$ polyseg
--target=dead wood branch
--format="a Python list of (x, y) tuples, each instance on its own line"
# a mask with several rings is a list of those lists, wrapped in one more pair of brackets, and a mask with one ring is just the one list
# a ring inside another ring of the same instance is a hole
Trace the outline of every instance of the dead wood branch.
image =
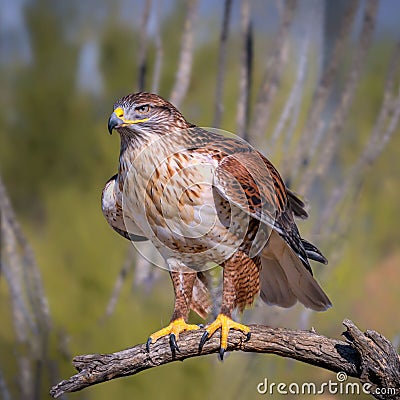
[(137, 86), (139, 91), (143, 91), (145, 87), (145, 81), (147, 69), (146, 54), (147, 56), (147, 44), (148, 38), (147, 31), (149, 18), (151, 7), (151, 0), (146, 0), (141, 20), (140, 24), (139, 35), (138, 65), (138, 80)]
[[(396, 47), (390, 63), (383, 95), (382, 105), (380, 110), (374, 127), (363, 150), (360, 155), (346, 175), (347, 179), (342, 184), (333, 190), (328, 201), (320, 214), (320, 216), (313, 229), (315, 233), (321, 232), (324, 226), (326, 226), (331, 218), (340, 215), (340, 207), (344, 206), (346, 195), (353, 199), (353, 204), (357, 203), (355, 200), (361, 189), (366, 170), (372, 166), (383, 150), (394, 133), (399, 123), (400, 115), (400, 85), (397, 89), (397, 94), (395, 87), (395, 75), (400, 66), (400, 41)], [(347, 219), (343, 230), (347, 232), (347, 225), (351, 222)]]
[(301, 187), (299, 188), (300, 193), (307, 193), (317, 175), (322, 176), (330, 165), (335, 152), (336, 147), (338, 144), (339, 134), (347, 118), (362, 72), (365, 67), (365, 60), (372, 42), (372, 38), (376, 22), (379, 1), (375, 0), (369, 0), (365, 10), (362, 27), (359, 36), (359, 45), (355, 51), (351, 66), (346, 81), (345, 88), (342, 92), (340, 102), (331, 120), (326, 133), (324, 133), (324, 141), (321, 151), (316, 151), (322, 138), (317, 139), (313, 144), (310, 151), (317, 154), (316, 168), (314, 172), (311, 167), (303, 176)]
[(287, 49), (290, 30), (295, 14), (297, 4), (297, 0), (286, 0), (284, 4), (284, 8), (281, 22), (277, 34), (274, 50), (268, 61), (260, 87), (253, 117), (254, 121), (250, 127), (249, 136), (250, 141), (254, 144), (256, 139), (264, 138), (264, 133), (267, 125), (270, 111), (270, 107), (278, 90), (283, 72), (287, 61)]
[[(298, 123), (298, 119), (300, 112), (301, 104), (304, 100), (304, 94), (305, 83), (309, 67), (309, 53), (313, 35), (315, 21), (322, 19), (322, 11), (319, 13), (321, 6), (311, 11), (308, 16), (304, 18), (302, 35), (303, 37), (299, 44), (297, 68), (296, 75), (296, 79), (276, 126), (271, 137), (269, 148), (271, 154), (275, 154), (276, 142), (286, 126), (286, 137), (284, 141), (285, 151), (282, 153), (289, 155), (289, 146), (295, 129)], [(292, 153), (290, 157), (294, 157)]]
[[(375, 392), (376, 388), (394, 388), (400, 394), (400, 360), (399, 356), (389, 341), (377, 332), (368, 330), (363, 334), (349, 319), (343, 322), (347, 329), (344, 335), (347, 340), (343, 341), (325, 337), (313, 331), (292, 330), (281, 328), (274, 328), (258, 325), (251, 325), (251, 339), (246, 342), (244, 337), (240, 332), (234, 331), (229, 332), (228, 351), (240, 351), (273, 354), (297, 360), (335, 372), (341, 371), (347, 375), (360, 379), (362, 383), (367, 384), (371, 394)], [(163, 338), (151, 346), (150, 352), (146, 352), (146, 344), (141, 344), (122, 351), (110, 354), (95, 354), (78, 356), (73, 359), (73, 364), (79, 372), (70, 378), (61, 382), (52, 388), (50, 394), (56, 398), (67, 392), (79, 391), (86, 387), (120, 377), (133, 375), (141, 371), (175, 361), (183, 361), (184, 359), (218, 352), (220, 341), (219, 333), (215, 334), (204, 346), (199, 353), (199, 343), (204, 331), (200, 330), (183, 333), (179, 342), (180, 352), (172, 353), (169, 344), (168, 338)], [(395, 393), (392, 397), (386, 395), (385, 399), (397, 398)], [(380, 399), (379, 395), (373, 394), (376, 398)]]
[[(40, 399), (42, 378), (46, 372), (46, 366), (50, 365), (48, 354), (50, 340), (51, 322), (50, 314), (47, 300), (43, 286), (40, 270), (38, 266), (31, 246), (26, 238), (18, 221), (4, 185), (0, 176), (0, 236), (1, 272), (5, 279), (5, 283), (8, 287), (11, 304), (11, 313), (13, 320), (16, 343), (14, 354), (17, 364), (19, 377), (18, 384), (18, 389), (21, 399)], [(0, 392), (6, 399), (9, 391), (0, 372)]]
[(115, 308), (123, 287), (123, 285), (126, 280), (129, 273), (133, 268), (134, 258), (135, 260), (135, 254), (132, 246), (128, 246), (128, 251), (122, 266), (118, 275), (115, 281), (113, 290), (110, 298), (106, 307), (106, 309), (102, 319), (103, 320), (111, 316), (114, 312)]
[(246, 140), (248, 140), (247, 133), (249, 118), (249, 111), (250, 91), (252, 80), (253, 48), (253, 39), (252, 26), (250, 16), (250, 7), (249, 0), (242, 0), (241, 5), (241, 30), (242, 44), (240, 66), (239, 91), (237, 105), (237, 117), (236, 121), (238, 134)]
[(225, 0), (222, 25), (220, 39), (220, 47), (218, 55), (217, 79), (216, 83), (215, 104), (215, 114), (214, 118), (213, 127), (219, 128), (221, 123), (222, 114), (224, 109), (223, 100), (224, 85), (226, 72), (226, 62), (227, 44), (229, 33), (229, 24), (231, 12), (232, 4), (232, 0)]
[(194, 49), (193, 44), (193, 28), (197, 13), (198, 0), (190, 0), (187, 4), (187, 8), (181, 41), (181, 45), (178, 65), (176, 75), (174, 86), (171, 93), (170, 100), (175, 106), (179, 108), (184, 98), (189, 87), (190, 80), (192, 69), (193, 53)]
[(155, 15), (156, 21), (154, 29), (155, 52), (155, 57), (153, 74), (152, 81), (152, 92), (156, 94), (159, 90), (161, 74), (164, 54), (163, 43), (161, 39), (160, 26), (159, 27), (161, 20), (160, 11), (159, 7), (155, 7)]
[(314, 94), (312, 104), (307, 122), (299, 142), (298, 149), (291, 163), (293, 177), (300, 173), (301, 166), (307, 163), (306, 157), (308, 157), (310, 144), (314, 142), (322, 129), (322, 122), (320, 117), (323, 110), (333, 89), (337, 72), (345, 50), (345, 45), (349, 39), (354, 20), (359, 6), (359, 1), (352, 1), (347, 4), (346, 12), (343, 15), (340, 30), (335, 42), (329, 62), (323, 72), (320, 80)]

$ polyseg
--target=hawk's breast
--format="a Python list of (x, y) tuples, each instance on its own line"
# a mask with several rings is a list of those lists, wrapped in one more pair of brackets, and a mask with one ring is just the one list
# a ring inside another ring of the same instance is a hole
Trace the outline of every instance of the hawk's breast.
[(213, 187), (214, 173), (218, 163), (209, 155), (180, 150), (171, 155), (154, 149), (152, 151), (144, 152), (133, 160), (126, 161), (123, 175), (123, 208), (159, 250), (166, 259), (172, 257), (182, 259), (186, 264), (224, 261), (239, 247), (246, 233), (246, 221), (242, 223), (243, 218), (248, 220), (248, 216), (238, 209), (231, 209), (228, 202), (219, 195)]

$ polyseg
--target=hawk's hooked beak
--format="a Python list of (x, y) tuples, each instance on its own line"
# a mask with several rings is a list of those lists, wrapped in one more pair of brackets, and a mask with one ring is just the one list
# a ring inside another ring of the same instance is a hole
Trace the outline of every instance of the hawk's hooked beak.
[(114, 128), (115, 128), (118, 126), (123, 124), (125, 122), (121, 119), (113, 112), (110, 117), (108, 121), (108, 130), (110, 134), (111, 135)]

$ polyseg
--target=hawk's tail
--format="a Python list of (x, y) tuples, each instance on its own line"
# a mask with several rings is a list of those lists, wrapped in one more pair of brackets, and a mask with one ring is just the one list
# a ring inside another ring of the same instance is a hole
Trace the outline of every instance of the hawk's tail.
[[(307, 307), (317, 311), (323, 311), (331, 307), (331, 303), (329, 299), (312, 275), (304, 266), (301, 260), (280, 236), (277, 232), (272, 231), (268, 245), (261, 254), (261, 260), (262, 268), (260, 272), (260, 283), (261, 285), (260, 296), (267, 304), (276, 305), (283, 307), (292, 307), (298, 300)], [(314, 247), (308, 251), (314, 250)]]

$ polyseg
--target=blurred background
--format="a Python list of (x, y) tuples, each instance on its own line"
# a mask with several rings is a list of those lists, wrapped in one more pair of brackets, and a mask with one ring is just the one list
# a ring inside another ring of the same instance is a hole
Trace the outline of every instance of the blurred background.
[[(320, 247), (330, 261), (328, 266), (313, 265), (315, 274), (332, 301), (334, 307), (325, 313), (309, 312), (300, 306), (287, 310), (257, 304), (242, 317), (245, 322), (304, 329), (313, 328), (325, 336), (340, 338), (343, 318), (352, 319), (362, 330), (371, 329), (381, 332), (398, 347), (400, 342), (399, 301), (400, 257), (398, 211), (400, 189), (399, 136), (400, 99), (400, 4), (394, 0), (228, 0), (217, 2), (210, 0), (84, 0), (0, 0), (0, 195), (1, 217), (0, 326), (0, 398), (7, 399), (47, 399), (50, 386), (75, 373), (70, 361), (75, 354), (114, 352), (145, 341), (149, 334), (168, 324), (173, 308), (172, 287), (168, 273), (151, 265), (109, 227), (101, 214), (100, 197), (105, 181), (118, 170), (119, 137), (108, 135), (106, 124), (116, 98), (139, 89), (158, 93), (176, 104), (189, 121), (201, 126), (213, 126), (239, 134), (267, 155), (279, 169), (289, 187), (307, 200), (311, 218), (298, 224), (302, 235)], [(326, 382), (336, 375), (315, 367), (269, 355), (233, 353), (221, 364), (215, 354), (160, 367), (70, 394), (63, 399), (156, 398), (163, 399), (260, 398), (256, 386), (266, 378), (271, 382)], [(326, 393), (318, 398), (334, 398)]]

